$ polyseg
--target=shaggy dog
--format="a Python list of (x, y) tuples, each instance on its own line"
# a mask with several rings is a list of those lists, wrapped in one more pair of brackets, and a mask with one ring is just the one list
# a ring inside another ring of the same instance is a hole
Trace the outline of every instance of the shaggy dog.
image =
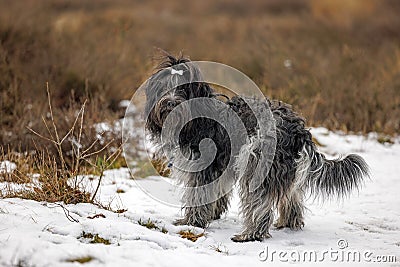
[[(228, 208), (232, 186), (238, 180), (241, 205), (241, 213), (244, 218), (244, 230), (231, 238), (236, 242), (255, 241), (270, 237), (269, 230), (273, 222), (274, 209), (278, 209), (279, 217), (274, 225), (278, 228), (287, 227), (294, 230), (301, 229), (304, 225), (304, 199), (307, 192), (323, 198), (346, 196), (351, 190), (359, 188), (364, 177), (368, 176), (368, 166), (360, 156), (352, 154), (342, 159), (330, 160), (317, 151), (310, 132), (304, 127), (304, 120), (292, 110), (290, 106), (277, 101), (249, 99), (236, 95), (230, 98), (216, 93), (208, 83), (202, 82), (200, 70), (186, 58), (166, 55), (165, 59), (159, 66), (154, 74), (147, 81), (145, 89), (147, 99), (145, 108), (146, 128), (153, 142), (159, 146), (161, 156), (172, 169), (172, 176), (184, 184), (183, 204), (185, 209), (184, 218), (176, 221), (176, 224), (191, 225), (204, 228), (213, 220), (218, 219)], [(170, 114), (172, 118), (169, 123), (176, 123), (189, 115), (203, 111), (218, 114), (227, 114), (227, 120), (233, 120), (232, 113), (240, 118), (246, 130), (246, 136), (236, 136), (237, 140), (242, 140), (240, 151), (237, 155), (235, 165), (230, 164), (231, 153), (235, 148), (227, 129), (221, 123), (209, 118), (197, 116), (180, 129), (177, 143), (165, 142), (161, 136), (167, 118)], [(262, 128), (253, 111), (248, 104), (250, 100), (257, 107), (268, 105), (276, 125), (275, 148), (268, 172), (262, 172), (257, 166), (268, 165), (261, 146), (257, 146), (257, 141), (262, 134)], [(182, 170), (174, 157), (179, 150), (187, 161), (194, 161), (202, 157), (202, 139), (212, 140), (214, 147), (213, 157), (208, 165), (194, 171)], [(173, 111), (187, 101), (197, 99), (197, 111), (193, 111), (193, 106), (187, 106), (173, 115)], [(251, 182), (254, 177), (262, 175), (261, 185), (252, 191)], [(220, 106), (206, 99), (213, 99), (225, 106), (228, 111), (223, 111)], [(205, 186), (212, 184), (211, 189), (201, 189)], [(225, 171), (224, 179), (219, 179)], [(203, 201), (206, 197), (212, 201)], [(178, 81), (184, 79), (184, 83)]]

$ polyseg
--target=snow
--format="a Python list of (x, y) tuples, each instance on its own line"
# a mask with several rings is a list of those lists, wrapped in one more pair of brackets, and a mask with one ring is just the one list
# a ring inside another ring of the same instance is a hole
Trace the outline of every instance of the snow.
[[(313, 128), (312, 133), (323, 146), (319, 148), (330, 158), (351, 153), (357, 153), (364, 157), (371, 168), (371, 179), (366, 181), (364, 187), (349, 198), (336, 202), (325, 202), (308, 200), (305, 227), (300, 231), (271, 229), (272, 238), (259, 242), (235, 243), (230, 240), (231, 235), (239, 232), (241, 227), (241, 218), (238, 212), (238, 199), (236, 193), (229, 210), (221, 219), (213, 222), (205, 230), (188, 226), (175, 226), (171, 223), (182, 215), (182, 209), (159, 203), (140, 189), (146, 182), (156, 186), (164, 181), (161, 177), (153, 177), (131, 180), (127, 169), (107, 170), (100, 188), (100, 201), (105, 205), (109, 204), (114, 209), (129, 209), (123, 213), (115, 213), (90, 204), (65, 205), (61, 203), (43, 203), (15, 198), (0, 200), (0, 266), (7, 266), (19, 264), (23, 266), (77, 266), (81, 264), (69, 260), (90, 256), (93, 259), (84, 266), (215, 266), (266, 266), (271, 263), (271, 252), (275, 250), (273, 264), (287, 266), (286, 260), (291, 264), (294, 260), (286, 255), (314, 251), (321, 254), (325, 251), (356, 251), (363, 254), (370, 253), (370, 260), (379, 255), (395, 255), (398, 263), (388, 263), (382, 266), (399, 266), (400, 256), (400, 199), (397, 194), (400, 187), (400, 167), (398, 163), (400, 155), (400, 144), (398, 140), (392, 145), (378, 143), (374, 134), (367, 136), (347, 135), (331, 132), (323, 128)], [(206, 235), (195, 242), (180, 238), (179, 231), (188, 229)], [(110, 245), (90, 243), (90, 239), (82, 238), (82, 232), (96, 234), (110, 241)], [(149, 217), (160, 229), (149, 229), (140, 225), (138, 221), (147, 221)], [(324, 265), (352, 264), (365, 265), (362, 257), (360, 263), (348, 262), (339, 263), (325, 258)], [(171, 198), (180, 198), (180, 192), (168, 192)], [(88, 218), (97, 214), (104, 214), (94, 219)], [(91, 181), (93, 189), (97, 181), (96, 178)], [(163, 233), (159, 230), (164, 227), (169, 233)], [(119, 189), (125, 193), (115, 193)], [(338, 247), (343, 245), (348, 247), (342, 249)], [(373, 261), (369, 266), (376, 266)], [(309, 265), (307, 261), (299, 262)]]
[(12, 173), (17, 167), (18, 166), (14, 163), (9, 161), (4, 161), (0, 162), (0, 173)]
[(128, 109), (126, 111), (126, 115), (137, 115), (138, 110), (136, 106), (129, 100), (123, 100), (119, 103), (119, 107), (124, 109)]

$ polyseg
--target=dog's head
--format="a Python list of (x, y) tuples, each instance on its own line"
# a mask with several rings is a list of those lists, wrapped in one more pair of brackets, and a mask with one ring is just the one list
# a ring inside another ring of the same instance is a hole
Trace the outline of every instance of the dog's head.
[(148, 80), (145, 88), (146, 96), (145, 117), (147, 118), (146, 123), (146, 127), (154, 137), (155, 136), (160, 135), (165, 119), (174, 108), (183, 102), (194, 98), (205, 97), (209, 97), (213, 96), (213, 90), (206, 82), (202, 82), (202, 76), (198, 67), (188, 59), (181, 56), (176, 58), (168, 54), (156, 69), (156, 71)]

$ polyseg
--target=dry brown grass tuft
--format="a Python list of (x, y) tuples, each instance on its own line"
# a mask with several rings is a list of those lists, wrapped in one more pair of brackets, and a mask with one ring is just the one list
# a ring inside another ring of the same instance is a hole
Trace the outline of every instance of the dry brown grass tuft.
[(98, 235), (100, 234), (94, 234), (90, 233), (82, 232), (81, 236), (77, 239), (87, 239), (92, 244), (96, 244), (100, 243), (102, 244), (109, 245), (111, 244), (110, 240), (104, 238), (100, 236)]
[(158, 227), (150, 218), (146, 221), (142, 221), (142, 219), (139, 219), (138, 224), (145, 227), (149, 229), (158, 229)]
[[(115, 165), (115, 162), (120, 158), (121, 150), (120, 145), (116, 147), (118, 140), (111, 140), (106, 143), (97, 135), (88, 135), (87, 133), (91, 126), (87, 127), (85, 121), (86, 102), (83, 103), (81, 107), (74, 115), (66, 114), (66, 120), (70, 123), (62, 125), (68, 129), (62, 132), (54, 114), (49, 88), (47, 86), (47, 91), (49, 112), (47, 118), (42, 117), (42, 122), (47, 133), (41, 133), (31, 128), (27, 127), (32, 133), (40, 138), (45, 143), (38, 143), (34, 141), (35, 149), (32, 153), (24, 156), (22, 160), (14, 152), (10, 151), (6, 154), (3, 150), (0, 160), (17, 161), (17, 169), (7, 173), (2, 174), (8, 182), (18, 182), (23, 181), (31, 186), (26, 189), (13, 189), (11, 186), (6, 192), (2, 192), (3, 196), (8, 197), (18, 197), (32, 199), (38, 201), (56, 202), (61, 201), (67, 204), (71, 203), (90, 202), (94, 202), (103, 176), (104, 171)], [(96, 188), (94, 192), (87, 192), (84, 184), (84, 178), (81, 176), (90, 173), (97, 173), (100, 177)], [(37, 180), (33, 179), (33, 174), (36, 174)], [(88, 136), (92, 138), (89, 143)]]
[(182, 238), (187, 239), (193, 242), (196, 242), (198, 238), (205, 236), (205, 234), (204, 232), (199, 234), (197, 234), (190, 230), (182, 230), (178, 233)]
[(32, 177), (30, 174), (34, 173), (35, 169), (33, 163), (32, 165), (33, 160), (33, 156), (27, 153), (22, 153), (12, 152), (9, 148), (6, 152), (3, 147), (0, 147), (0, 163), (10, 162), (16, 165), (16, 168), (12, 170), (7, 170), (5, 167), (4, 170), (0, 171), (0, 182), (8, 182), (20, 184), (24, 184), (32, 182)]
[(166, 226), (161, 227), (156, 224), (159, 222), (155, 221), (152, 221), (149, 217), (147, 221), (145, 221), (141, 219), (138, 220), (138, 224), (151, 230), (154, 229), (159, 231), (165, 234), (169, 232), (168, 231), (165, 227)]
[(84, 257), (80, 257), (68, 259), (67, 258), (66, 262), (73, 263), (77, 263), (84, 264), (92, 261), (96, 258), (94, 258), (91, 256), (88, 256)]
[(168, 168), (167, 164), (166, 164), (164, 159), (162, 159), (154, 158), (151, 162), (153, 166), (159, 175), (166, 177), (170, 177), (169, 176), (171, 172), (170, 168)]

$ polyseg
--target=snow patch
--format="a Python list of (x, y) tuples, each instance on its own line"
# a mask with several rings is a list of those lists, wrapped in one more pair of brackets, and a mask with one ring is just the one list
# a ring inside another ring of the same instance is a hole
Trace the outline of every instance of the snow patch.
[[(349, 249), (362, 252), (369, 251), (375, 255), (394, 255), (400, 260), (399, 244), (400, 240), (400, 199), (398, 195), (400, 166), (398, 162), (400, 155), (400, 143), (396, 142), (390, 146), (380, 144), (373, 136), (345, 135), (331, 132), (321, 128), (312, 128), (312, 133), (321, 145), (320, 150), (331, 157), (353, 153), (357, 153), (364, 157), (371, 168), (371, 178), (359, 192), (340, 202), (317, 203), (308, 199), (304, 230), (300, 231), (271, 229), (272, 238), (259, 242), (235, 243), (230, 240), (231, 236), (241, 230), (242, 219), (239, 213), (239, 200), (235, 192), (228, 212), (220, 219), (212, 222), (206, 230), (189, 226), (174, 226), (173, 221), (184, 214), (181, 209), (165, 205), (156, 201), (141, 190), (142, 185), (146, 183), (162, 186), (162, 177), (132, 180), (127, 169), (112, 170), (105, 172), (99, 194), (100, 201), (114, 209), (128, 209), (122, 213), (116, 213), (102, 209), (93, 204), (59, 205), (42, 203), (30, 200), (16, 199), (0, 199), (0, 266), (11, 266), (23, 262), (33, 266), (78, 266), (68, 260), (89, 256), (94, 258), (84, 266), (202, 266), (206, 265), (233, 266), (266, 266), (270, 263), (259, 261), (260, 254), (267, 247), (269, 251), (323, 251), (331, 249), (338, 249), (338, 240), (346, 240)], [(181, 238), (179, 234), (180, 230), (188, 230), (198, 233), (204, 232), (205, 236), (194, 242)], [(111, 245), (95, 244), (81, 238), (83, 232), (94, 234), (109, 241)], [(137, 222), (150, 220), (157, 227), (150, 230)], [(168, 192), (172, 198), (180, 198), (181, 192)], [(65, 215), (67, 211), (77, 222), (70, 221)], [(276, 259), (273, 264), (278, 266), (287, 264)], [(325, 261), (324, 266), (337, 265), (337, 263)], [(123, 189), (124, 193), (117, 193), (117, 189)], [(96, 184), (98, 180), (94, 179), (92, 183)], [(96, 213), (105, 215), (96, 217)], [(356, 264), (363, 266), (363, 262)]]
[(7, 161), (4, 161), (0, 162), (0, 173), (12, 173), (17, 167), (18, 166), (14, 163), (6, 160)]

